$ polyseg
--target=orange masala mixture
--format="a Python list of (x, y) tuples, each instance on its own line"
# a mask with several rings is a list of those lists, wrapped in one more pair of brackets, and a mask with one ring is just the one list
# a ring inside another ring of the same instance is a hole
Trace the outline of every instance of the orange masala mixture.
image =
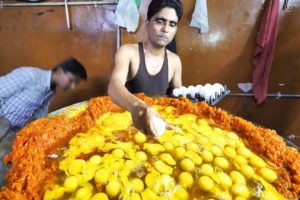
[[(71, 118), (63, 115), (49, 119), (45, 118), (34, 121), (19, 132), (13, 145), (12, 150), (5, 158), (5, 164), (11, 163), (11, 168), (6, 176), (6, 185), (0, 190), (0, 200), (21, 200), (42, 199), (47, 185), (52, 182), (56, 182), (59, 165), (57, 161), (49, 159), (48, 156), (64, 145), (79, 132), (85, 132), (95, 125), (97, 119), (103, 114), (109, 112), (123, 112), (124, 110), (112, 103), (110, 97), (100, 97), (89, 100), (87, 109), (76, 116)], [(151, 98), (140, 94), (137, 96), (150, 105), (173, 106), (183, 114), (190, 113), (208, 119), (210, 124), (222, 129), (235, 132), (244, 142), (246, 147), (257, 154), (266, 158), (276, 164), (276, 172), (279, 178), (274, 183), (277, 190), (288, 199), (299, 199), (300, 195), (300, 154), (296, 149), (288, 147), (275, 131), (255, 126), (250, 122), (238, 117), (233, 116), (218, 108), (210, 106), (203, 102), (197, 103), (192, 103), (184, 98), (180, 99), (170, 98)]]

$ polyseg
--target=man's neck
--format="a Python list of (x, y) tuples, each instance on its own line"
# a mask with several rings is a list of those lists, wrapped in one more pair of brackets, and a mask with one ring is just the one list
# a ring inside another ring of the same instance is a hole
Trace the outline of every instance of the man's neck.
[(164, 55), (165, 51), (165, 47), (156, 47), (152, 45), (148, 40), (147, 42), (145, 42), (143, 43), (144, 49), (146, 52), (153, 56), (155, 56), (155, 57)]

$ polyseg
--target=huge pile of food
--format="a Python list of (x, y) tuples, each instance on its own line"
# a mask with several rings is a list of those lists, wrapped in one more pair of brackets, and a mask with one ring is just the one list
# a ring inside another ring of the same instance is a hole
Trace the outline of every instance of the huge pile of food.
[(138, 95), (149, 104), (153, 105), (167, 122), (176, 126), (175, 130), (167, 130), (164, 135), (156, 139), (149, 135), (145, 135), (132, 127), (131, 117), (129, 113), (114, 105), (108, 97), (92, 98), (85, 109), (75, 116), (60, 115), (50, 119), (46, 118), (35, 121), (20, 131), (13, 145), (13, 150), (5, 159), (5, 163), (11, 163), (12, 167), (7, 175), (7, 183), (0, 193), (0, 199), (50, 199), (90, 199), (94, 200), (117, 199), (144, 200), (169, 199), (234, 199), (238, 200), (247, 199), (298, 199), (300, 195), (300, 154), (294, 149), (286, 146), (282, 139), (274, 131), (255, 126), (251, 123), (203, 103), (193, 104), (186, 99), (160, 98), (151, 98)]

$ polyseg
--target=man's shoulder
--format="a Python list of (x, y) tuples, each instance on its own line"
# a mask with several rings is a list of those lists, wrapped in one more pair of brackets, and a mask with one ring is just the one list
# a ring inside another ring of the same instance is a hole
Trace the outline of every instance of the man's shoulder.
[(41, 69), (36, 67), (26, 66), (22, 66), (17, 68), (13, 71), (31, 72), (40, 72), (44, 70)]
[(19, 74), (23, 74), (21, 75), (25, 77), (36, 78), (41, 77), (42, 74), (47, 73), (47, 70), (42, 69), (42, 68), (27, 66), (23, 66), (16, 68), (14, 71)]
[(137, 43), (135, 44), (125, 44), (120, 47), (117, 52), (117, 56), (120, 57), (124, 58), (125, 57), (132, 58), (136, 56), (137, 54), (138, 56), (138, 45)]
[(129, 44), (125, 44), (120, 47), (121, 50), (123, 50), (136, 51), (138, 48), (138, 43), (133, 43)]
[(175, 62), (182, 62), (179, 60), (181, 60), (179, 56), (178, 55), (174, 53), (169, 50), (167, 50), (168, 59)]

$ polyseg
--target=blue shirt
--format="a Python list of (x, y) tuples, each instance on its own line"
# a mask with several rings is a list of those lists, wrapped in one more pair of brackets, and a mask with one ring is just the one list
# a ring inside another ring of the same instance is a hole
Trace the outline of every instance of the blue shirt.
[(35, 119), (40, 118), (44, 116), (48, 113), (48, 107), (56, 91), (51, 89), (51, 70), (43, 70), (38, 68), (30, 67), (21, 67), (14, 70), (8, 74), (0, 77), (0, 116), (6, 117), (11, 123), (12, 127), (17, 128), (23, 127), (29, 121)]

